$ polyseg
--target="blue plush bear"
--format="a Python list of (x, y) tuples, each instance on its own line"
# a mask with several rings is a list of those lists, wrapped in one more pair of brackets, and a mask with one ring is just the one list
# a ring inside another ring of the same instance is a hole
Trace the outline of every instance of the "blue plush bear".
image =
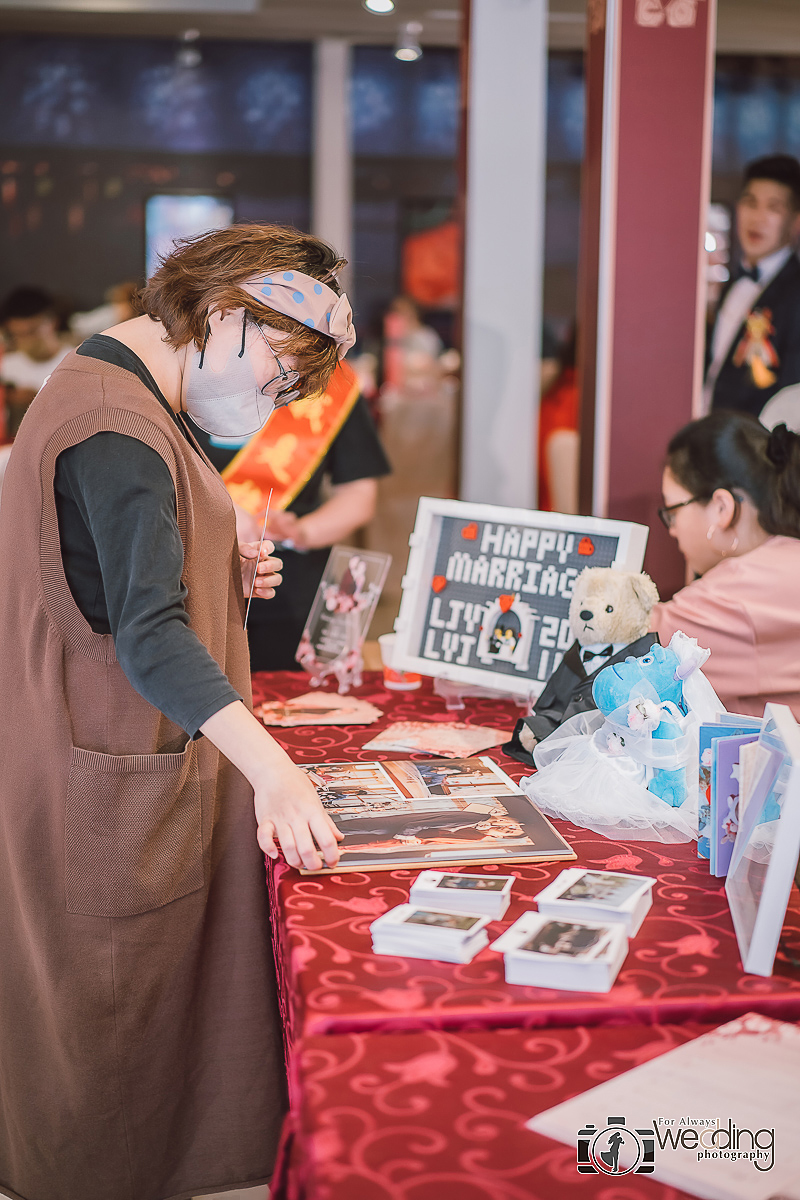
[[(646, 655), (640, 658), (628, 657), (623, 663), (606, 667), (598, 671), (592, 690), (594, 700), (599, 710), (606, 716), (621, 708), (641, 694), (650, 699), (656, 693), (660, 702), (671, 701), (682, 714), (686, 712), (683, 696), (683, 682), (679, 672), (680, 661), (673, 650), (654, 644)], [(647, 789), (675, 808), (680, 806), (687, 797), (684, 769), (670, 770), (656, 768)], [(680, 730), (674, 721), (663, 719), (651, 735), (656, 739), (674, 739), (680, 735)]]

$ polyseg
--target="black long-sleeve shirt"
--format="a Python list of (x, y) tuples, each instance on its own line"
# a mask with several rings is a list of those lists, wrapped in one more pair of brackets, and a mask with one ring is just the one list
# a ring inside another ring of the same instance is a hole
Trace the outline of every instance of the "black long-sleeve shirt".
[[(186, 590), (182, 582), (183, 550), (177, 524), (177, 507), (173, 481), (166, 463), (157, 452), (136, 438), (114, 432), (101, 432), (62, 452), (56, 462), (55, 489), (62, 557), (66, 579), (77, 605), (95, 633), (112, 633), (118, 661), (134, 689), (194, 738), (208, 717), (240, 697), (192, 629), (184, 604)], [(184, 423), (173, 412), (143, 362), (127, 346), (105, 335), (94, 335), (78, 348), (78, 354), (103, 360), (133, 372), (145, 384), (191, 442)]]

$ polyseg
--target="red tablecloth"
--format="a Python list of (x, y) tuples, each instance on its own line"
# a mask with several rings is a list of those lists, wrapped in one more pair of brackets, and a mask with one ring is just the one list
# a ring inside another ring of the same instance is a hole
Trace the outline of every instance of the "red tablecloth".
[[(781, 957), (770, 979), (743, 974), (722, 881), (710, 876), (707, 862), (697, 860), (695, 844), (617, 843), (559, 821), (557, 826), (578, 853), (577, 865), (656, 876), (652, 907), (610, 994), (602, 995), (506, 985), (501, 957), (487, 949), (465, 966), (373, 955), (368, 926), (380, 913), (406, 900), (415, 872), (398, 871), (306, 877), (281, 864), (271, 872), (278, 964), (288, 1040), (365, 1031), (550, 1027), (584, 1025), (677, 1023), (694, 1020), (718, 1023), (750, 1010), (789, 1020), (800, 1019), (800, 971)], [(367, 727), (305, 727), (271, 730), (298, 762), (400, 757), (361, 750), (361, 745), (393, 720), (405, 719), (457, 719), (511, 729), (518, 713), (513, 703), (468, 699), (466, 713), (449, 714), (426, 680), (418, 693), (385, 692), (379, 677), (371, 674), (357, 694), (374, 702), (386, 712), (382, 721)], [(496, 936), (532, 904), (534, 896), (565, 864), (511, 867), (517, 876), (512, 905), (503, 921), (494, 923), (488, 932)], [(295, 696), (309, 689), (306, 676), (287, 673), (253, 677), (256, 700)], [(782, 939), (789, 947), (800, 944), (800, 906), (795, 888)], [(491, 755), (516, 779), (526, 770), (497, 750)]]
[[(306, 1038), (294, 1062), (296, 1102), (282, 1169), (273, 1184), (273, 1200), (461, 1200), (682, 1200), (687, 1194), (637, 1173), (614, 1178), (577, 1174), (575, 1150), (524, 1128), (531, 1116), (710, 1030), (707, 1025), (678, 1025), (465, 1032), (434, 1031), (381, 1036), (365, 1033)], [(588, 1112), (586, 1120), (603, 1121), (612, 1114)]]

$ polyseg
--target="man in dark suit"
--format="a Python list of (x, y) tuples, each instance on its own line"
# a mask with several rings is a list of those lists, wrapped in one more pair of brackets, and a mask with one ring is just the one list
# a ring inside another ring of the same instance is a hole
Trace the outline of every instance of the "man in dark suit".
[(785, 387), (800, 382), (800, 263), (794, 251), (800, 227), (800, 163), (789, 155), (773, 155), (748, 164), (736, 210), (736, 228), (741, 257), (740, 270), (732, 272), (732, 280), (722, 297), (710, 343), (710, 358), (705, 385), (706, 408), (721, 408), (749, 412), (758, 417), (770, 397)]

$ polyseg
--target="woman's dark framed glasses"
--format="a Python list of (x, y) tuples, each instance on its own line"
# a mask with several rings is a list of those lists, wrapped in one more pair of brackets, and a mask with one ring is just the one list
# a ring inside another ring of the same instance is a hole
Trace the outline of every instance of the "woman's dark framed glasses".
[[(677, 511), (694, 503), (707, 503), (713, 498), (709, 495), (697, 495), (672, 505), (657, 508), (658, 515), (664, 526), (669, 530), (673, 528)], [(731, 525), (735, 525), (739, 519), (743, 497), (738, 495), (729, 489), (722, 489), (729, 491), (734, 501), (734, 513)]]
[[(270, 395), (273, 400), (275, 408), (284, 407), (300, 396), (300, 390), (294, 386), (298, 382), (300, 377), (299, 372), (295, 370), (287, 371), (271, 345), (259, 324), (251, 318), (250, 322), (257, 330), (262, 339), (268, 347), (278, 368), (279, 373), (260, 388), (261, 395)], [(243, 349), (244, 345), (244, 327), (243, 329)], [(248, 318), (245, 314), (245, 323)], [(273, 393), (270, 389), (275, 389)]]
[(674, 526), (675, 516), (678, 510), (697, 502), (702, 501), (707, 499), (707, 497), (699, 496), (694, 496), (672, 505), (659, 507), (657, 511), (660, 520), (667, 530), (671, 530)]

